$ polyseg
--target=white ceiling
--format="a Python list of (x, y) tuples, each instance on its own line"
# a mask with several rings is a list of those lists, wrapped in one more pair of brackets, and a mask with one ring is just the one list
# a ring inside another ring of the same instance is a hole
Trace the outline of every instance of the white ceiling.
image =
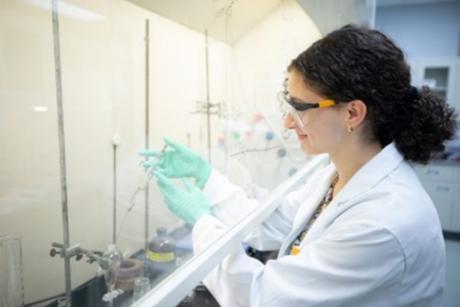
[(460, 0), (376, 0), (378, 8), (379, 7), (394, 6), (403, 5), (407, 5), (422, 4), (431, 3), (452, 2), (460, 1)]
[[(156, 13), (162, 16), (175, 21), (197, 31), (203, 32), (207, 29), (210, 36), (217, 39), (231, 44), (235, 42), (258, 23), (276, 7), (283, 0), (170, 0), (166, 1), (146, 0), (127, 0)], [(226, 28), (226, 15), (230, 16), (227, 20), (231, 21), (231, 26)], [(231, 29), (231, 33), (227, 29)]]

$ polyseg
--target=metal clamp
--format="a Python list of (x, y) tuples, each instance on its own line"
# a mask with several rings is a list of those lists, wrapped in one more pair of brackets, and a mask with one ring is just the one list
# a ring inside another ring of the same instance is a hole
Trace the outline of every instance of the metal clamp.
[(81, 248), (79, 243), (67, 249), (65, 249), (63, 244), (54, 242), (51, 243), (52, 247), (53, 247), (50, 251), (50, 256), (54, 258), (57, 254), (62, 258), (69, 258), (75, 257), (77, 261), (81, 260), (85, 255), (88, 259), (87, 260), (88, 263), (99, 262), (100, 264), (103, 253), (99, 251), (94, 251), (86, 249)]

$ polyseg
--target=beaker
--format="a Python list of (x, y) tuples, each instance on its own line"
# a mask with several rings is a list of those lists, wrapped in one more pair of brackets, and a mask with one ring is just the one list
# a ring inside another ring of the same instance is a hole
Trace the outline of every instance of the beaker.
[(150, 282), (148, 278), (144, 277), (139, 277), (134, 280), (133, 293), (133, 302), (135, 302), (145, 295), (145, 294), (149, 292), (150, 288)]
[(5, 235), (0, 237), (0, 307), (13, 307), (24, 306), (22, 259), (21, 237), (16, 235)]

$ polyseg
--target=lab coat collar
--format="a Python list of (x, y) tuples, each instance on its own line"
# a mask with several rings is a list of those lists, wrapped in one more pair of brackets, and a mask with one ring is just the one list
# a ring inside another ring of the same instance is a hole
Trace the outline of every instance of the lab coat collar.
[(336, 202), (339, 203), (345, 202), (367, 191), (373, 187), (399, 165), (403, 161), (403, 157), (397, 149), (394, 143), (391, 143), (385, 147), (375, 156), (356, 172), (336, 197)]

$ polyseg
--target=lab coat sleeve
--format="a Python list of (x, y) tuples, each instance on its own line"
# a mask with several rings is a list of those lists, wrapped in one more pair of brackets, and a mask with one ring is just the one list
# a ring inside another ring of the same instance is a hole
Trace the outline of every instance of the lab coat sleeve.
[[(365, 302), (368, 295), (386, 295), (386, 291), (380, 290), (394, 285), (404, 270), (405, 260), (403, 252), (398, 240), (387, 230), (378, 226), (358, 224), (331, 227), (322, 237), (304, 246), (299, 254), (294, 256), (285, 256), (276, 260), (270, 260), (265, 265), (245, 254), (242, 249), (226, 257), (204, 280), (205, 284), (223, 307), (230, 306), (287, 306), (292, 307), (299, 306), (355, 306), (357, 302)], [(207, 246), (208, 234), (223, 231), (222, 223), (214, 218), (199, 220), (193, 231), (194, 250), (198, 252)]]
[[(231, 183), (224, 175), (220, 174), (217, 170), (213, 169), (206, 185), (203, 190), (204, 194), (208, 197), (213, 208), (213, 215), (229, 227), (237, 223), (260, 205), (260, 201), (248, 197), (242, 188)], [(295, 198), (292, 192), (283, 199), (278, 207), (264, 223), (253, 231), (247, 239), (246, 242), (253, 247), (260, 250), (274, 250), (279, 249), (283, 240), (290, 230), (294, 218), (300, 204)]]

